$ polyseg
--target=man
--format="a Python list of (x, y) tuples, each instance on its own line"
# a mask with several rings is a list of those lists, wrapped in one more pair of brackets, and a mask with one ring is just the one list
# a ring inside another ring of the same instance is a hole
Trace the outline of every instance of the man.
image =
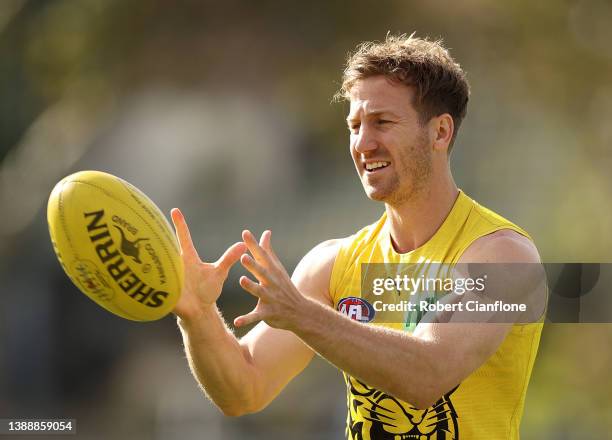
[[(371, 310), (361, 297), (361, 268), (363, 263), (406, 263), (418, 271), (431, 263), (539, 263), (537, 250), (525, 231), (473, 201), (456, 187), (449, 167), (449, 153), (467, 108), (469, 89), (464, 73), (439, 42), (404, 36), (388, 36), (385, 42), (362, 44), (348, 60), (341, 93), (349, 102), (350, 152), (368, 198), (385, 203), (382, 219), (347, 238), (325, 241), (306, 254), (290, 278), (271, 247), (271, 231), (264, 232), (259, 241), (248, 231), (243, 231), (243, 241), (230, 247), (216, 263), (201, 262), (191, 240), (186, 222), (178, 209), (172, 213), (185, 264), (185, 286), (175, 310), (193, 374), (208, 395), (225, 414), (234, 416), (260, 411), (277, 396), (286, 384), (305, 368), (316, 352), (344, 372), (348, 391), (347, 437), (351, 439), (417, 438), (422, 439), (517, 439), (527, 384), (539, 342), (540, 328), (536, 325), (421, 322), (363, 324), (363, 314)], [(257, 280), (242, 276), (239, 285), (259, 299), (254, 311), (233, 320), (237, 327), (260, 322), (239, 341), (226, 326), (215, 304), (230, 267), (238, 260)], [(358, 308), (350, 317), (343, 313), (348, 299)], [(520, 279), (510, 289), (523, 290)]]

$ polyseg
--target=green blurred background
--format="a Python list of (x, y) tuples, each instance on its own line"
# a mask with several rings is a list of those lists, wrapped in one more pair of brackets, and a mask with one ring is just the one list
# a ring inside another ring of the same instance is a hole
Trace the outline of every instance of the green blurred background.
[[(101, 310), (72, 286), (56, 261), (46, 231), (45, 206), (50, 190), (61, 177), (81, 169), (99, 169), (121, 176), (146, 192), (166, 212), (175, 205), (184, 209), (202, 257), (214, 259), (248, 227), (257, 232), (272, 228), (275, 247), (289, 270), (316, 244), (328, 238), (345, 236), (376, 219), (383, 207), (366, 199), (349, 158), (344, 104), (331, 104), (347, 52), (362, 40), (383, 39), (388, 31), (442, 38), (466, 71), (472, 87), (471, 102), (451, 159), (456, 181), (469, 195), (530, 231), (546, 262), (610, 262), (612, 251), (612, 3), (604, 1), (377, 1), (248, 2), (238, 1), (1, 0), (0, 5), (0, 375), (0, 417), (77, 417), (79, 439), (134, 439), (343, 438), (346, 396), (340, 373), (319, 358), (262, 413), (236, 419), (224, 418), (201, 394), (190, 376), (174, 318), (146, 324), (129, 323)], [(527, 398), (521, 433), (528, 439), (609, 439), (612, 428), (611, 325), (546, 325)], [(252, 307), (252, 298), (237, 287), (238, 269), (232, 271), (220, 304), (229, 320)]]

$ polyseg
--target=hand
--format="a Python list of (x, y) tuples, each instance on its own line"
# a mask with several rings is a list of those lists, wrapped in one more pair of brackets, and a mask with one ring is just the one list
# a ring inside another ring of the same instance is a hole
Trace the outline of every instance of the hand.
[(248, 292), (258, 298), (257, 306), (248, 314), (238, 317), (233, 321), (236, 327), (244, 326), (262, 320), (272, 327), (290, 330), (298, 320), (309, 300), (298, 291), (287, 272), (271, 247), (271, 231), (266, 231), (262, 234), (259, 245), (251, 232), (247, 230), (243, 232), (242, 236), (245, 244), (252, 256), (245, 254), (240, 259), (242, 265), (258, 279), (257, 283), (245, 276), (240, 278), (240, 285)]
[(179, 243), (184, 267), (184, 278), (182, 292), (173, 312), (182, 319), (189, 319), (196, 318), (200, 313), (214, 304), (220, 295), (225, 281), (232, 266), (246, 250), (246, 246), (241, 242), (236, 243), (229, 247), (221, 257), (215, 263), (208, 263), (202, 262), (193, 244), (187, 223), (181, 211), (175, 208), (171, 212), (171, 216)]

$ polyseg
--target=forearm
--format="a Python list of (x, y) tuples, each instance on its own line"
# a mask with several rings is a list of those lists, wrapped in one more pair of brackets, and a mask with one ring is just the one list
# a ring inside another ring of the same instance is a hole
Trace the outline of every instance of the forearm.
[(184, 319), (178, 318), (177, 322), (181, 331), (189, 366), (195, 378), (212, 401), (227, 415), (238, 415), (250, 411), (255, 401), (256, 389), (255, 370), (249, 358), (249, 353), (241, 347), (239, 342), (226, 325), (217, 307), (214, 305), (204, 311), (196, 318)]
[(315, 351), (339, 369), (371, 386), (419, 407), (428, 407), (432, 396), (437, 396), (439, 383), (437, 379), (439, 367), (436, 363), (435, 344), (406, 333), (379, 327), (365, 325), (352, 320), (328, 307), (309, 301), (303, 319), (291, 330)]

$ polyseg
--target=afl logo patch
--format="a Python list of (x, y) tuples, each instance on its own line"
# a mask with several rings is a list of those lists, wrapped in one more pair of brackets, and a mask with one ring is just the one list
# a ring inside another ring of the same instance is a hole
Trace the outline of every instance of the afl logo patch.
[(337, 310), (343, 314), (354, 320), (364, 323), (370, 322), (374, 319), (375, 311), (372, 305), (367, 301), (361, 298), (355, 297), (345, 297), (338, 303)]

